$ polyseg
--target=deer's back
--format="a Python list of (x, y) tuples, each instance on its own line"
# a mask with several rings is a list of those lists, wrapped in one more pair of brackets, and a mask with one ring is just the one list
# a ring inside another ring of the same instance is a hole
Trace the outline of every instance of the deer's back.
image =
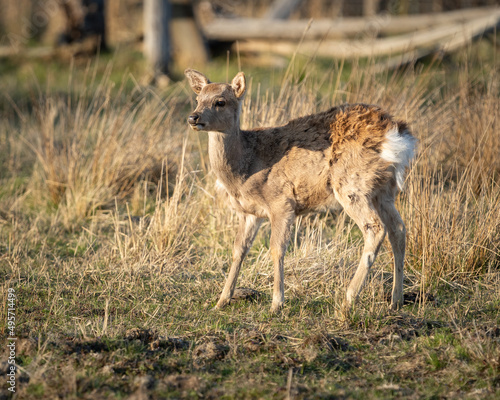
[[(363, 197), (393, 179), (394, 172), (389, 163), (380, 157), (381, 149), (388, 131), (398, 125), (389, 115), (377, 107), (363, 104), (337, 106), (324, 112), (295, 119), (283, 126), (272, 128), (260, 128), (242, 132), (248, 151), (248, 157), (252, 158), (248, 163), (247, 179), (242, 186), (240, 204), (248, 203), (252, 212), (263, 204), (271, 208), (273, 203), (280, 204), (287, 201), (292, 203), (297, 214), (309, 211), (336, 206), (335, 192), (349, 191)], [(257, 214), (267, 214), (267, 210), (263, 209)], [(398, 123), (405, 128), (406, 124)]]

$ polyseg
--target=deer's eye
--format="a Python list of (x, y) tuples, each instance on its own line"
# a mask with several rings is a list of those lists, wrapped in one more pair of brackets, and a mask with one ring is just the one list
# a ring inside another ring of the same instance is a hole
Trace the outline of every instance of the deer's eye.
[(215, 105), (218, 107), (224, 107), (226, 103), (225, 102), (224, 100), (221, 100), (217, 101)]

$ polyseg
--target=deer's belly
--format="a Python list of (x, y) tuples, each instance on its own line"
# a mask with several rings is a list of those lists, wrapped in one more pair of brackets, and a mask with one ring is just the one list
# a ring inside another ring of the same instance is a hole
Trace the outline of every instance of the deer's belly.
[[(317, 190), (299, 190), (295, 193), (295, 213), (298, 215), (329, 210), (333, 210), (340, 211), (342, 207), (335, 197), (332, 191), (325, 188)], [(264, 198), (259, 198), (259, 201), (255, 201), (251, 196), (247, 196), (240, 194), (237, 197), (230, 194), (221, 182), (217, 180), (216, 185), (218, 191), (226, 197), (232, 209), (241, 213), (254, 215), (260, 218), (266, 218), (270, 216), (268, 210), (265, 206), (266, 202)]]
[(338, 201), (337, 201), (333, 192), (323, 189), (311, 191), (311, 190), (301, 192), (301, 191), (295, 192), (296, 210), (296, 214), (299, 215), (315, 212), (331, 210), (339, 211), (343, 208)]
[(240, 195), (241, 196), (236, 197), (230, 194), (222, 183), (218, 179), (216, 183), (217, 190), (227, 198), (232, 209), (236, 211), (241, 213), (254, 215), (260, 218), (264, 218), (268, 217), (268, 213), (267, 213), (265, 208), (261, 206), (258, 202)]
[(264, 208), (255, 203), (242, 198), (237, 199), (229, 195), (231, 207), (236, 211), (247, 214), (255, 215), (259, 218), (264, 218), (268, 217), (268, 214)]

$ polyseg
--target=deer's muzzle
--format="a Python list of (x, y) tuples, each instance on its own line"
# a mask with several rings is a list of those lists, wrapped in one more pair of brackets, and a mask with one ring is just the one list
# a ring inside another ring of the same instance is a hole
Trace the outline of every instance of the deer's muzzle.
[(205, 124), (201, 123), (199, 123), (199, 118), (200, 118), (199, 114), (193, 114), (188, 117), (188, 122), (192, 129), (195, 130), (201, 130), (204, 128)]

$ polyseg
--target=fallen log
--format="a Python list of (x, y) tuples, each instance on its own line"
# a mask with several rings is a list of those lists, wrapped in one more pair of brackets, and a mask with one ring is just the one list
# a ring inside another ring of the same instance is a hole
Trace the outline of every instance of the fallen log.
[(276, 55), (290, 55), (296, 52), (309, 56), (314, 55), (339, 58), (356, 58), (385, 56), (414, 51), (426, 47), (433, 48), (440, 47), (445, 51), (451, 51), (470, 41), (473, 37), (490, 28), (498, 25), (500, 18), (500, 10), (496, 10), (488, 16), (479, 18), (460, 24), (442, 26), (426, 31), (402, 35), (394, 37), (370, 40), (333, 40), (317, 41), (305, 40), (298, 48), (297, 43), (286, 41), (273, 41), (255, 40), (239, 42), (239, 51), (244, 52), (268, 52)]
[(476, 39), (478, 39), (489, 33), (493, 33), (500, 28), (500, 22), (496, 25), (484, 30), (478, 30), (466, 36), (463, 35), (457, 36), (446, 42), (430, 48), (420, 49), (395, 56), (388, 59), (381, 63), (374, 64), (371, 68), (373, 71), (378, 72), (400, 68), (407, 65), (415, 63), (427, 57), (433, 56), (436, 60), (442, 58), (445, 54), (450, 53), (464, 47)]
[(300, 4), (303, 0), (275, 0), (271, 5), (269, 9), (264, 18), (270, 20), (275, 20), (277, 19), (286, 20), (290, 15)]
[(308, 30), (309, 20), (273, 20), (245, 18), (216, 18), (209, 22), (206, 22), (202, 28), (205, 36), (210, 40), (227, 41), (231, 42), (239, 40), (300, 40), (303, 35), (306, 40), (328, 39), (361, 36), (389, 35), (426, 30), (432, 27), (464, 22), (476, 18), (488, 16), (497, 11), (498, 7), (466, 9), (442, 13), (424, 14), (405, 16), (394, 16), (387, 13), (383, 13), (369, 18), (347, 18), (314, 20)]

